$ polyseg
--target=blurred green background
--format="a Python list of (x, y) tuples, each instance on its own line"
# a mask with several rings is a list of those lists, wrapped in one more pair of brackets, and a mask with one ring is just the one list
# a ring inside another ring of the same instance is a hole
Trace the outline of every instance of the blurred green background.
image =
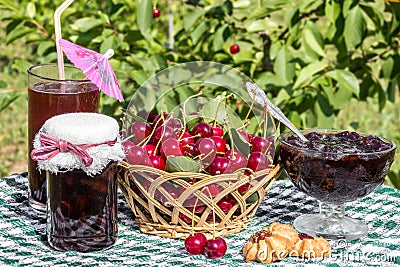
[[(196, 60), (216, 61), (236, 68), (255, 81), (292, 121), (299, 128), (329, 128), (355, 130), (385, 136), (400, 144), (400, 118), (399, 95), (400, 73), (400, 11), (399, 4), (379, 0), (371, 1), (346, 0), (340, 1), (296, 0), (292, 1), (272, 0), (203, 1), (199, 0), (176, 1), (122, 0), (96, 1), (76, 0), (62, 16), (63, 38), (102, 53), (112, 46), (116, 54), (111, 60), (126, 100), (123, 104), (103, 96), (101, 104), (101, 112), (119, 119), (136, 89), (153, 74), (171, 65)], [(34, 0), (2, 0), (0, 4), (0, 177), (27, 170), (27, 116), (26, 69), (31, 65), (56, 61), (54, 34), (53, 11), (64, 1)], [(400, 169), (399, 148), (386, 183), (400, 189)], [(234, 44), (239, 44), (240, 52), (233, 54), (229, 48)], [(160, 18), (153, 18), (151, 11), (156, 8), (161, 10)]]

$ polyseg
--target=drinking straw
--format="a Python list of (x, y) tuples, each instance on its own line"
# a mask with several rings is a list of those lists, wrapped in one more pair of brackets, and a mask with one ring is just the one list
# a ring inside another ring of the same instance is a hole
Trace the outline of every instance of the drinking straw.
[(63, 52), (61, 47), (59, 44), (59, 40), (62, 38), (61, 33), (61, 24), (60, 20), (61, 14), (76, 0), (66, 0), (57, 8), (54, 14), (54, 19), (55, 35), (56, 41), (57, 59), (58, 67), (59, 79), (61, 80), (65, 80), (64, 65)]

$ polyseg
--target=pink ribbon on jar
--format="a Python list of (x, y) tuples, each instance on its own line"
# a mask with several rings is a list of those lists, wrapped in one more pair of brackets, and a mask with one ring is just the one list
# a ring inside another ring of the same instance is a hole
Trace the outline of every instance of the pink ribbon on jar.
[(93, 159), (85, 150), (89, 148), (105, 144), (111, 146), (113, 146), (117, 141), (117, 139), (98, 144), (75, 145), (61, 139), (57, 139), (45, 134), (41, 133), (39, 139), (41, 143), (42, 147), (33, 149), (30, 155), (34, 161), (38, 161), (47, 160), (52, 158), (61, 152), (69, 152), (73, 153), (79, 157), (82, 161), (85, 167), (91, 166)]

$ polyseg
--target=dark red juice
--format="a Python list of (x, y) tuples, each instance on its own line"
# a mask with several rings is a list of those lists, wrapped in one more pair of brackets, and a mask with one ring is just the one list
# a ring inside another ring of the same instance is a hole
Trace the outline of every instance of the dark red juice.
[[(33, 148), (33, 139), (45, 121), (53, 116), (66, 113), (79, 112), (98, 112), (99, 102), (99, 91), (95, 85), (86, 81), (78, 82), (65, 82), (56, 81), (52, 82), (37, 83), (29, 88), (28, 93), (28, 134), (29, 154)], [(29, 157), (28, 165), (31, 205), (40, 207), (46, 205), (46, 175), (44, 171), (40, 173), (37, 169), (37, 163)]]
[(89, 176), (82, 170), (76, 170), (55, 174), (49, 172), (47, 177), (49, 197), (48, 206), (48, 220), (50, 220), (47, 231), (48, 240), (52, 247), (60, 251), (72, 250), (82, 252), (86, 252), (98, 250), (105, 248), (111, 245), (116, 241), (117, 233), (117, 163), (111, 162), (100, 174), (93, 176)]

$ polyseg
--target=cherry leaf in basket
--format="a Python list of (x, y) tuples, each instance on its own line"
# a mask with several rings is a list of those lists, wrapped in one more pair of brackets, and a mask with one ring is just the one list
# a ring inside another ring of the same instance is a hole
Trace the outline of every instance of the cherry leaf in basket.
[(225, 138), (230, 140), (231, 138), (234, 140), (232, 140), (235, 147), (235, 149), (237, 149), (244, 155), (249, 155), (251, 147), (251, 144), (247, 141), (244, 138), (238, 131), (237, 129), (233, 128), (232, 128), (224, 135), (227, 137)]
[(246, 204), (249, 205), (254, 203), (258, 201), (259, 200), (259, 196), (258, 192), (255, 192), (246, 199)]
[(183, 156), (168, 156), (167, 159), (166, 164), (166, 168), (168, 172), (192, 172), (196, 173), (201, 172), (202, 168), (201, 163), (189, 157)]
[(195, 126), (199, 123), (203, 121), (203, 119), (200, 115), (194, 114), (192, 115), (188, 115), (186, 118), (186, 126), (189, 131), (192, 131)]

